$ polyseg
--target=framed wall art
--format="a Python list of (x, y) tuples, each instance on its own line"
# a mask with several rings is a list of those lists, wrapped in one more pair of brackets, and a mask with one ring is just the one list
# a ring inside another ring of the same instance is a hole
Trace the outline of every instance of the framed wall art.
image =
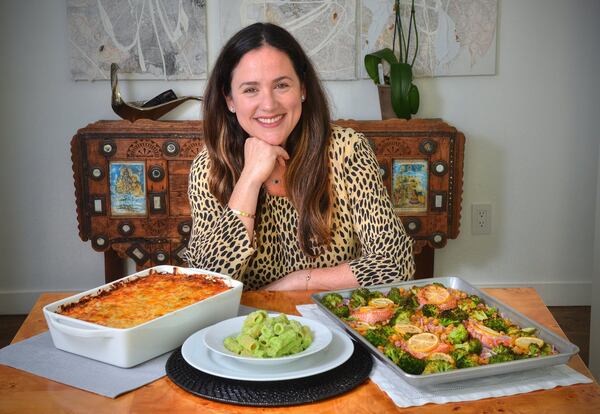
[(110, 162), (110, 196), (111, 216), (128, 217), (143, 217), (147, 216), (146, 189), (145, 162), (115, 161), (117, 162)]
[(392, 162), (392, 188), (391, 195), (394, 211), (400, 214), (404, 213), (427, 212), (428, 200), (427, 202), (428, 188), (428, 164), (427, 160), (417, 159), (394, 159)]
[(72, 78), (76, 80), (105, 80), (110, 78), (110, 63), (118, 63), (122, 70), (120, 76), (125, 79), (155, 79), (164, 80), (187, 79), (205, 79), (207, 74), (207, 9), (205, 0), (153, 1), (89, 0), (67, 0), (67, 23), (71, 56), (69, 60)]

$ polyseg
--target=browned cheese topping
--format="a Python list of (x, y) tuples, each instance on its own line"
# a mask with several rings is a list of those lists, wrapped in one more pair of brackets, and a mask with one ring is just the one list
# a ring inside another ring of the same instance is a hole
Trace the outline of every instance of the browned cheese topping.
[(154, 273), (147, 276), (115, 284), (111, 288), (96, 295), (85, 296), (75, 303), (64, 305), (58, 309), (57, 313), (100, 325), (115, 328), (129, 328), (154, 319), (230, 289), (222, 279), (202, 274), (162, 274)]

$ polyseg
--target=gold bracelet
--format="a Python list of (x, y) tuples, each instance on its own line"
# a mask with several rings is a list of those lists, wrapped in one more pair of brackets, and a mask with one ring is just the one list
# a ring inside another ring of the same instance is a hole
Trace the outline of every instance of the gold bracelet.
[(242, 217), (245, 217), (253, 219), (256, 217), (255, 214), (253, 214), (243, 211), (235, 209), (234, 209), (230, 207), (230, 210), (235, 214)]
[(306, 280), (306, 285), (305, 290), (308, 290), (310, 279), (311, 281), (311, 275), (312, 269), (310, 269), (309, 268), (308, 273), (305, 280)]

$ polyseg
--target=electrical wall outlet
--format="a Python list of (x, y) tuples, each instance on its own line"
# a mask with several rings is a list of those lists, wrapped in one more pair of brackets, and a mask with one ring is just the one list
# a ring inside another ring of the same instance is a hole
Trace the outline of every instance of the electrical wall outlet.
[(480, 235), (491, 234), (491, 204), (472, 204), (472, 218), (471, 229), (473, 235)]

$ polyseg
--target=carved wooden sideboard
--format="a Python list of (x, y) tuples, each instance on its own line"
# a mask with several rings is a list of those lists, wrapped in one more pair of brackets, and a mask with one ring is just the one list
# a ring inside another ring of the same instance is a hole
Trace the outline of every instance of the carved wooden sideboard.
[[(194, 158), (202, 148), (202, 121), (140, 121), (133, 123), (126, 121), (99, 121), (79, 130), (71, 142), (79, 234), (83, 241), (90, 241), (93, 248), (105, 255), (105, 278), (107, 282), (124, 276), (124, 259), (131, 258), (139, 269), (162, 264), (186, 265), (184, 255), (191, 229), (190, 207), (187, 197), (188, 172)], [(455, 239), (459, 233), (462, 194), (464, 135), (440, 120), (393, 120), (381, 121), (337, 120), (337, 124), (351, 127), (367, 136), (374, 148), (381, 167), (381, 172), (397, 213), (401, 218), (407, 231), (414, 238), (417, 267), (416, 277), (433, 277), (434, 249), (443, 247), (449, 239)]]

